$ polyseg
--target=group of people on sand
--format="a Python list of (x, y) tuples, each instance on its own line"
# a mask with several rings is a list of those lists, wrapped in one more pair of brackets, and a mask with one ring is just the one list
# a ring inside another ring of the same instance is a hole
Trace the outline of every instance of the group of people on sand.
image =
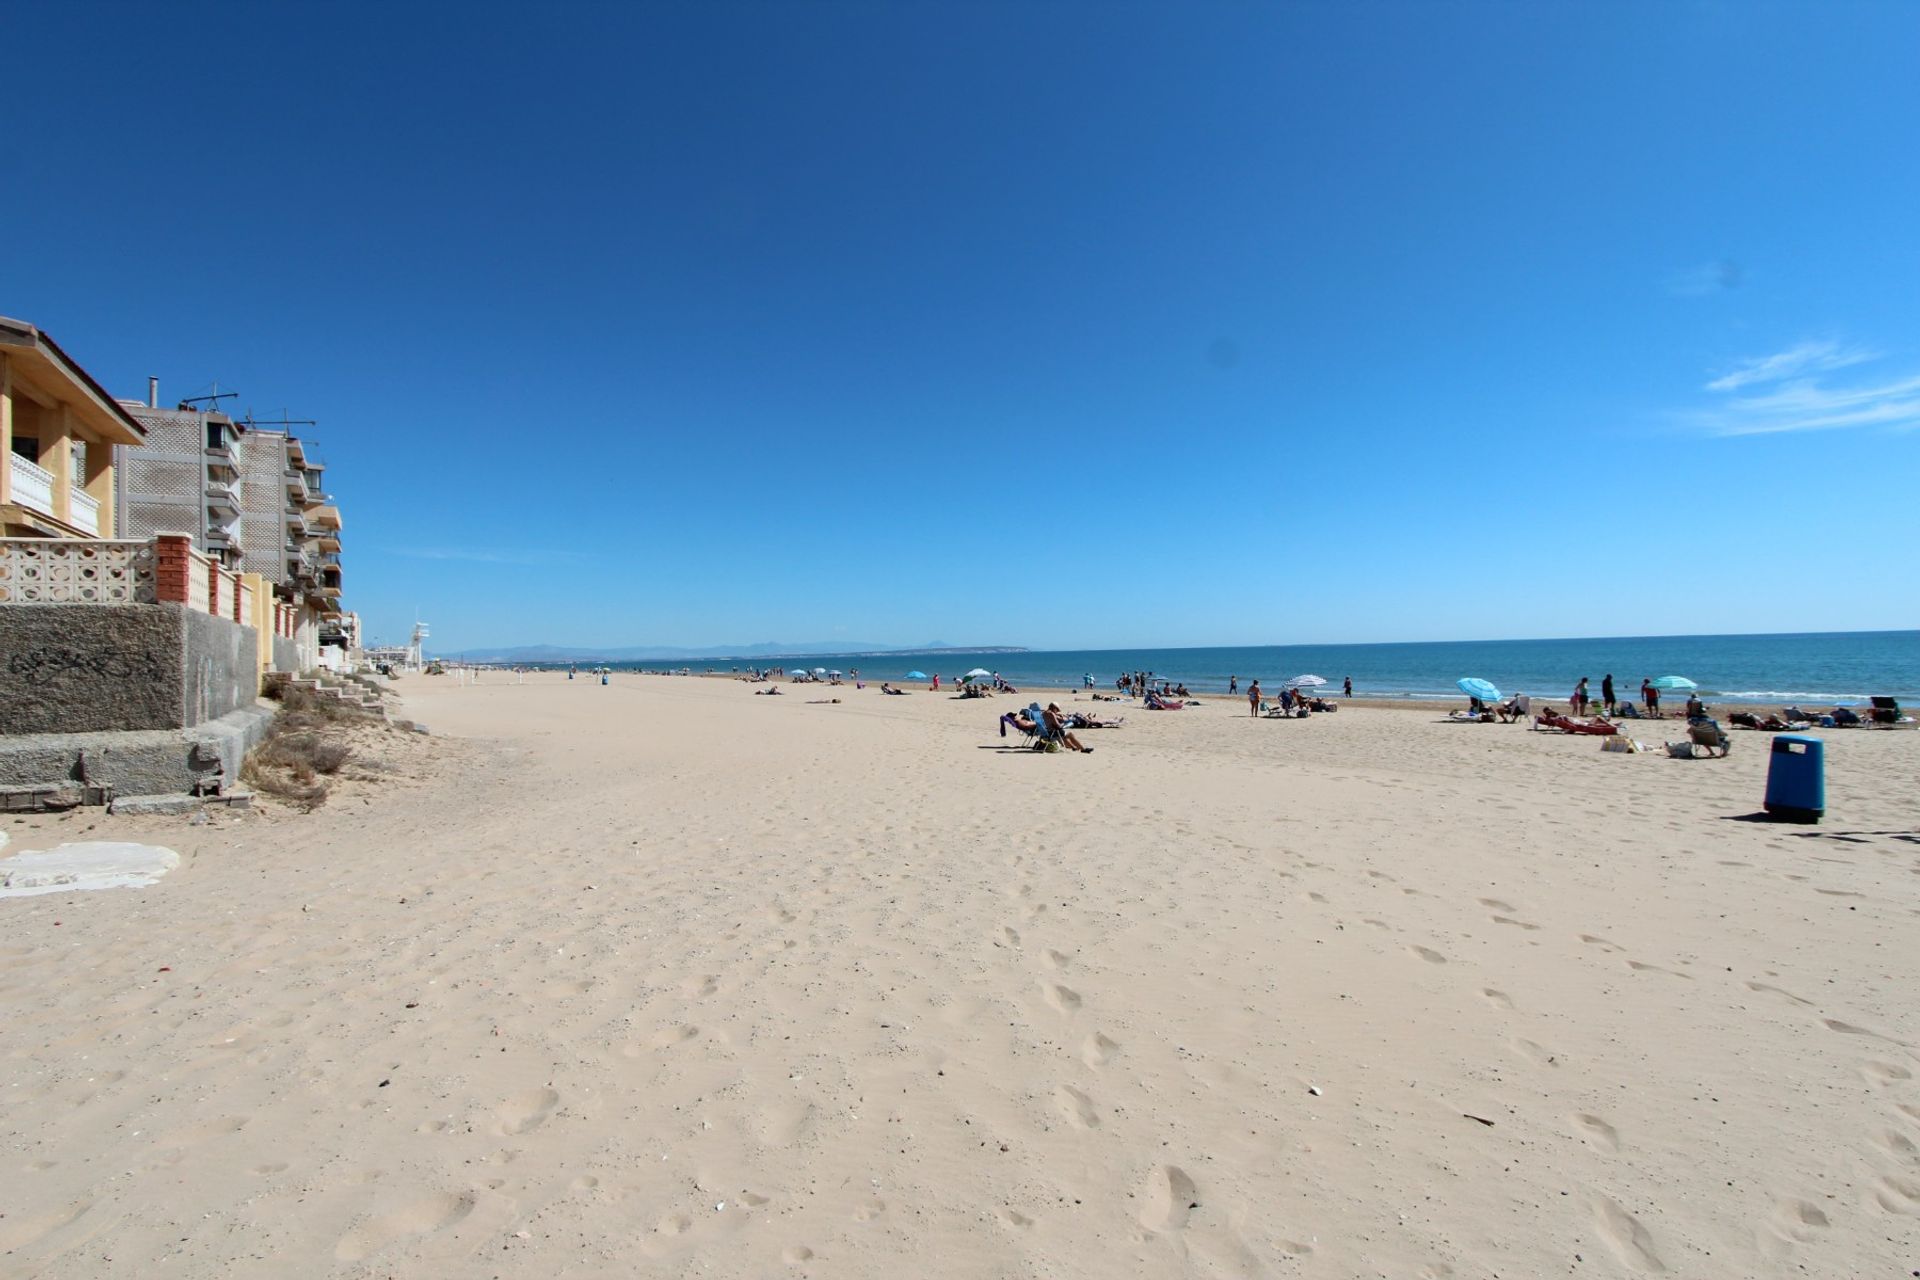
[(1077, 712), (1067, 715), (1058, 704), (1049, 702), (1041, 711), (1040, 719), (1036, 721), (1029, 710), (1004, 714), (1000, 719), (1000, 732), (1004, 738), (1009, 725), (1028, 735), (1037, 735), (1043, 741), (1056, 741), (1075, 752), (1091, 753), (1093, 749), (1082, 744), (1072, 731), (1076, 728), (1118, 728), (1122, 722), (1118, 720), (1108, 721), (1089, 713)]
[[(1644, 678), (1640, 687), (1640, 701), (1645, 709), (1644, 713), (1635, 710), (1633, 701), (1617, 698), (1613, 674), (1609, 673), (1603, 677), (1598, 705), (1602, 709), (1600, 714), (1610, 718), (1623, 714), (1636, 717), (1642, 714), (1647, 718), (1660, 719), (1660, 689), (1655, 686), (1650, 678)], [(1570, 696), (1572, 714), (1577, 717), (1586, 716), (1590, 708), (1596, 705), (1589, 689), (1589, 678), (1582, 676)], [(1688, 718), (1693, 719), (1704, 713), (1704, 708), (1696, 712), (1699, 701), (1695, 694), (1688, 699)]]

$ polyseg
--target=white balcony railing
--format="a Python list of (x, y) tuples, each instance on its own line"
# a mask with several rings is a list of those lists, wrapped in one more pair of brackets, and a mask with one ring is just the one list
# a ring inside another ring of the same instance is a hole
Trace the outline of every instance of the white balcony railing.
[(99, 535), (99, 501), (79, 488), (72, 488), (70, 495), (70, 523), (84, 534), (95, 536)]
[(49, 516), (53, 515), (54, 476), (18, 453), (10, 453), (8, 459), (11, 470), (11, 490), (14, 501)]

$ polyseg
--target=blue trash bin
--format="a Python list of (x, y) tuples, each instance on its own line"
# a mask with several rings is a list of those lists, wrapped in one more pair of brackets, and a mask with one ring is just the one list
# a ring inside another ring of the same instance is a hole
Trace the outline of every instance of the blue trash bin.
[(1804, 823), (1819, 823), (1824, 813), (1824, 742), (1819, 738), (1781, 733), (1773, 738), (1764, 805), (1766, 812), (1776, 820)]

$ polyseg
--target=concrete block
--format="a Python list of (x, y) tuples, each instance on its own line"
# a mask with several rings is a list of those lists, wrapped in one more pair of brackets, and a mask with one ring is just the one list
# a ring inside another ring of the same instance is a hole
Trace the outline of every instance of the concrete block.
[(116, 797), (109, 807), (109, 812), (115, 816), (132, 815), (176, 815), (199, 811), (205, 803), (202, 797), (184, 793), (160, 795)]

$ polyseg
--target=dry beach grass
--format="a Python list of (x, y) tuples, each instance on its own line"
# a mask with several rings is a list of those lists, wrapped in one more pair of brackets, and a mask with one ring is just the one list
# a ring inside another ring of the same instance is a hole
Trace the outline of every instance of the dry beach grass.
[(609, 686), (547, 676), (469, 687), (409, 677), (406, 709), (445, 737), (394, 736), (382, 768), (343, 781), (322, 811), (180, 820), (76, 818), (14, 823), (12, 851), (80, 837), (145, 838), (180, 850), (184, 865), (155, 888), (0, 902), (4, 1185), (0, 1271), (49, 1276), (1437, 1276), (1905, 1274), (1920, 1226), (1920, 1016), (1910, 944), (1920, 906), (1920, 734), (1830, 733), (1829, 822), (1811, 829), (1758, 823), (1766, 738), (1743, 734), (1725, 762), (1602, 754), (1595, 742), (1360, 708), (1302, 722), (1249, 722), (1239, 701), (1129, 718), (1089, 757), (1011, 752), (992, 728), (1012, 699), (752, 697), (738, 682), (623, 676)]

